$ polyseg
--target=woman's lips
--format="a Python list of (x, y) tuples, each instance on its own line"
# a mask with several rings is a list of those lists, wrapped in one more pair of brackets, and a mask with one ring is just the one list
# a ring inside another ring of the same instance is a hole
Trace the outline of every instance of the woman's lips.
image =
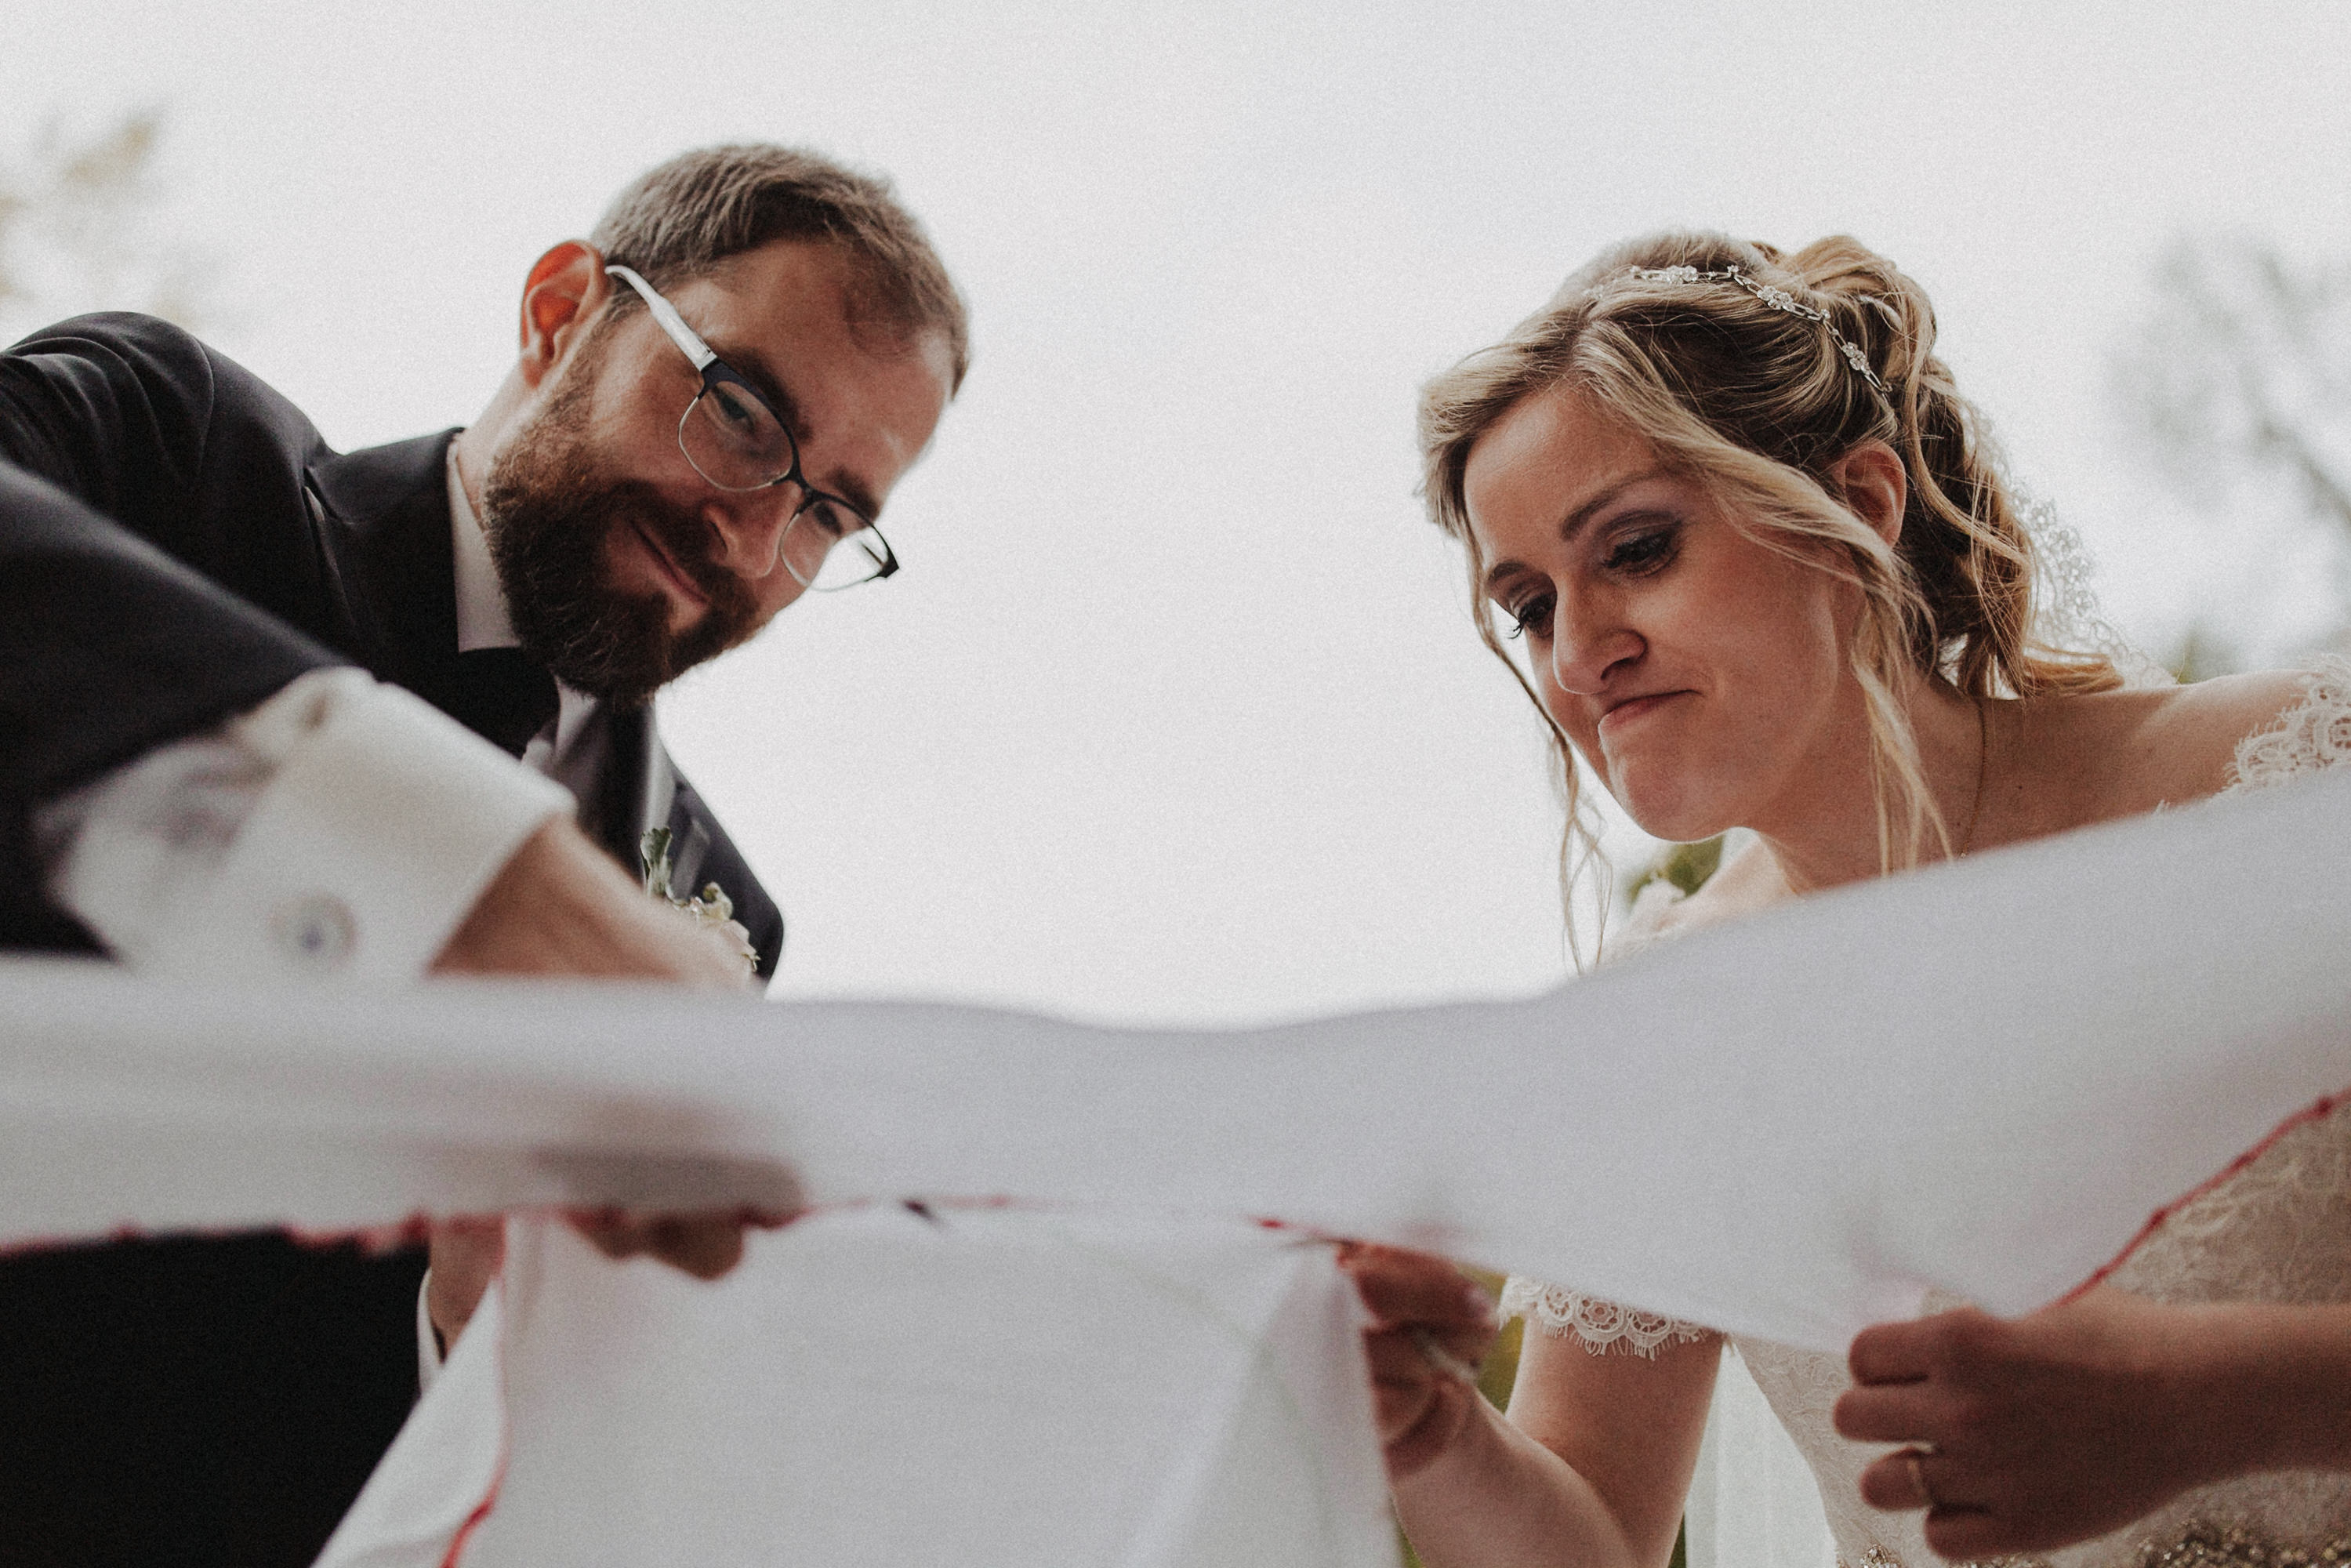
[(1689, 694), (1679, 691), (1669, 691), (1633, 698), (1611, 707), (1600, 719), (1597, 727), (1603, 735), (1609, 735), (1657, 710), (1675, 699)]

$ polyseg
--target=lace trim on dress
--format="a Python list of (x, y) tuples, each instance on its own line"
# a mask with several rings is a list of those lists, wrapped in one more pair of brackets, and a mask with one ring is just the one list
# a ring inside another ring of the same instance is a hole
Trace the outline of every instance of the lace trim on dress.
[(2246, 737), (2236, 747), (2231, 790), (2263, 789), (2351, 762), (2351, 662), (2330, 657), (2304, 677), (2304, 699), (2280, 716), (2273, 726)]
[(1499, 1308), (1504, 1320), (1519, 1316), (1552, 1337), (1577, 1339), (1591, 1354), (1604, 1354), (1619, 1345), (1631, 1354), (1654, 1360), (1657, 1347), (1667, 1342), (1692, 1342), (1707, 1337), (1713, 1331), (1678, 1319), (1624, 1307), (1581, 1292), (1512, 1275), (1506, 1284)]

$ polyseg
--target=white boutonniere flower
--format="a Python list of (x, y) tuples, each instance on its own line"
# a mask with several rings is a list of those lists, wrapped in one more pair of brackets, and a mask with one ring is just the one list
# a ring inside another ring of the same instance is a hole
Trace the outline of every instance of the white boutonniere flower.
[(644, 868), (644, 885), (648, 894), (692, 919), (698, 925), (714, 930), (723, 938), (730, 941), (747, 967), (747, 977), (757, 975), (758, 954), (746, 927), (732, 918), (733, 904), (716, 882), (707, 883), (697, 895), (681, 896), (672, 887), (671, 831), (664, 826), (647, 830), (641, 841), (640, 851)]

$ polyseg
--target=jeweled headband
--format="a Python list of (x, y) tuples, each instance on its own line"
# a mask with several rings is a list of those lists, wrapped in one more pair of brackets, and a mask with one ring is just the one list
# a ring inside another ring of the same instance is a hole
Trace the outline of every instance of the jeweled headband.
[(1862, 348), (1844, 338), (1826, 313), (1798, 300), (1785, 290), (1759, 281), (1736, 265), (1719, 270), (1702, 270), (1693, 266), (1684, 265), (1662, 267), (1632, 267), (1626, 275), (1646, 281), (1678, 284), (1726, 281), (1746, 290), (1769, 307), (1820, 324), (1845, 360), (1880, 396), (1891, 403), (1891, 394), (1885, 382), (1871, 366)]

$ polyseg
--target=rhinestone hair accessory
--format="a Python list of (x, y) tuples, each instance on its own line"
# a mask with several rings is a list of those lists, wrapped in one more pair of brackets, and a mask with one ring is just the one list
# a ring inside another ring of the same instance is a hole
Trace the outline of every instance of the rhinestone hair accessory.
[(1842, 334), (1826, 313), (1799, 300), (1785, 290), (1759, 281), (1736, 265), (1717, 270), (1702, 270), (1693, 266), (1686, 265), (1663, 267), (1633, 267), (1626, 276), (1645, 281), (1688, 285), (1711, 282), (1729, 282), (1745, 290), (1771, 308), (1820, 324), (1844, 360), (1881, 398), (1891, 403), (1891, 393), (1886, 383), (1870, 364), (1863, 350)]

